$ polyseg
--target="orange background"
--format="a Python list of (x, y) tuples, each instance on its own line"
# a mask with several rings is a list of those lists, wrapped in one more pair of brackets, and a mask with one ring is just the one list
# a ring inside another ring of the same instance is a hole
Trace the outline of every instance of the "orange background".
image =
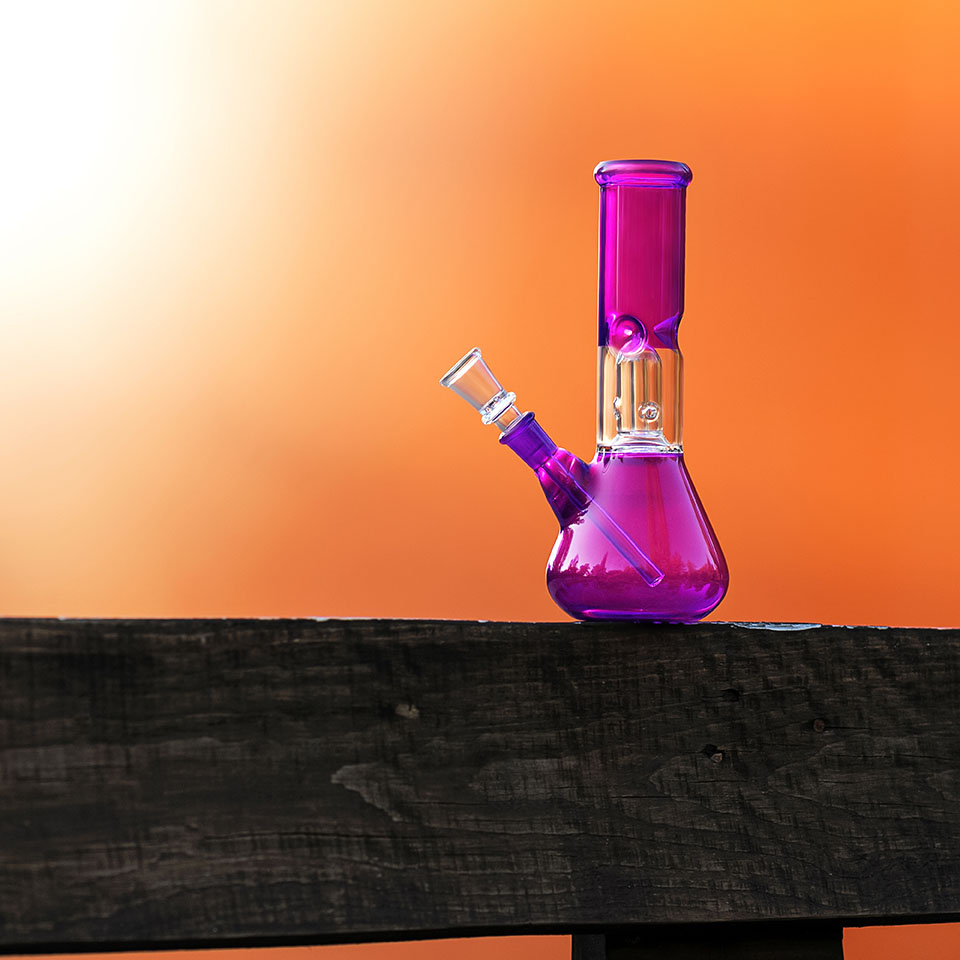
[[(588, 458), (594, 441), (597, 190), (590, 172), (600, 159), (641, 156), (686, 160), (696, 174), (688, 195), (686, 459), (727, 554), (733, 581), (719, 618), (957, 626), (955, 545), (959, 536), (956, 359), (959, 348), (957, 251), (960, 78), (955, 63), (959, 8), (940, 2), (515, 2), (203, 2), (62, 4), (25, 1), (0, 7), (0, 352), (0, 447), (0, 610), (7, 615), (140, 616), (299, 615), (562, 619), (542, 584), (555, 523), (530, 475), (437, 379), (467, 348), (480, 344), (494, 369), (560, 442)], [(565, 957), (567, 939), (319, 949), (322, 959), (431, 956)], [(960, 936), (952, 926), (847, 932), (847, 958), (959, 955)]]

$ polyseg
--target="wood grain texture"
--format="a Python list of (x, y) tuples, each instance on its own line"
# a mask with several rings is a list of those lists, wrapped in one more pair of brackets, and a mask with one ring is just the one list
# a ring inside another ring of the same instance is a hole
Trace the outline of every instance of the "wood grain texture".
[(308, 942), (507, 932), (598, 932), (617, 925), (811, 919), (915, 921), (960, 918), (960, 631), (818, 627), (784, 630), (720, 624), (666, 626), (369, 621), (7, 621), (0, 621), (0, 949), (11, 951), (204, 944)]

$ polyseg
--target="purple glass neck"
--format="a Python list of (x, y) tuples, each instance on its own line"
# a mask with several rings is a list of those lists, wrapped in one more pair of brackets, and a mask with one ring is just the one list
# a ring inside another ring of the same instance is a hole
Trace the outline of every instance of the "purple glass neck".
[(653, 160), (622, 160), (601, 163), (593, 172), (601, 188), (600, 231), (599, 346), (636, 354), (649, 346), (654, 349), (677, 349), (677, 330), (683, 311), (684, 269), (685, 189), (693, 177), (686, 164)]

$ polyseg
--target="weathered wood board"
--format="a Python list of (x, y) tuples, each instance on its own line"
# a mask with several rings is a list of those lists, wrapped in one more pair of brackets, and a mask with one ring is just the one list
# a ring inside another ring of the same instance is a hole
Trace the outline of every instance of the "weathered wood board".
[(107, 621), (0, 620), (0, 948), (5, 951), (306, 942), (485, 933), (599, 931), (616, 926), (773, 920), (909, 921), (960, 919), (960, 631), (879, 628), (467, 623), (426, 621)]

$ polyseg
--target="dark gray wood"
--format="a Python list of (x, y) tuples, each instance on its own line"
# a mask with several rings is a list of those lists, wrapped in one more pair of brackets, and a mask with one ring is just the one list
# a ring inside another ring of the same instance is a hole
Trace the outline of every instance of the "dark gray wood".
[(377, 621), (0, 621), (0, 949), (10, 951), (306, 942), (485, 933), (594, 932), (615, 926), (770, 920), (917, 921), (960, 918), (960, 631), (819, 627), (776, 629), (720, 624), (665, 626)]
[(602, 934), (574, 934), (571, 940), (571, 954), (572, 960), (606, 960), (606, 937)]
[(716, 924), (655, 927), (631, 934), (610, 934), (605, 939), (605, 953), (597, 955), (602, 960), (843, 960), (843, 929), (839, 923), (799, 923)]

